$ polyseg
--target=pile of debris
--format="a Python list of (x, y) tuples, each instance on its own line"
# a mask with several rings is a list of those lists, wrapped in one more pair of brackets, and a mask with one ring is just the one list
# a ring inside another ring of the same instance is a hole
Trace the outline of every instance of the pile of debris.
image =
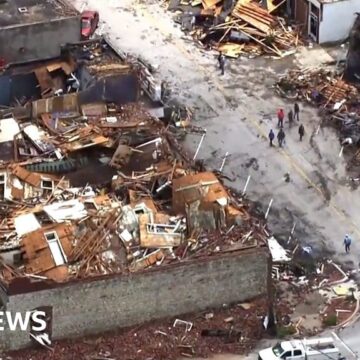
[(258, 1), (246, 0), (238, 0), (235, 4), (233, 1), (219, 0), (188, 1), (178, 0), (170, 0), (168, 9), (175, 11), (180, 10), (182, 14), (180, 19), (183, 29), (188, 31), (204, 46), (221, 51), (225, 56), (236, 58), (243, 54), (256, 55), (266, 54), (278, 57), (283, 57), (293, 53), (298, 45), (300, 45), (299, 34), (296, 29), (288, 27), (284, 19), (273, 14), (284, 4), (284, 1), (267, 1), (267, 6), (265, 9)]
[(278, 319), (278, 333), (290, 335), (312, 336), (317, 334), (325, 328), (331, 326), (339, 326), (343, 327), (352, 324), (357, 317), (359, 309), (360, 293), (355, 282), (349, 279), (350, 274), (345, 273), (340, 266), (330, 260), (326, 259), (316, 262), (311, 255), (311, 248), (303, 247), (293, 239), (289, 245), (292, 250), (285, 250), (273, 237), (268, 240), (273, 260), (273, 277), (276, 295), (275, 299)]
[[(191, 126), (191, 113), (186, 109), (179, 109), (165, 116), (164, 105), (153, 100), (158, 91), (154, 81), (139, 63), (128, 63), (116, 56), (106, 43), (97, 41), (83, 46), (69, 45), (66, 61), (62, 59), (26, 67), (24, 77), (33, 72), (34, 89), (42, 90), (23, 100), (26, 106), (7, 109), (0, 114), (0, 281), (7, 285), (17, 278), (24, 277), (62, 282), (75, 278), (133, 272), (193, 258), (267, 245), (265, 221), (253, 218), (243, 197), (227, 190), (216, 173), (199, 168), (192, 157), (186, 155), (177, 139), (180, 132), (201, 130)], [(138, 96), (140, 88), (149, 96), (155, 109), (145, 99), (142, 103)], [(21, 70), (5, 69), (6, 76), (16, 72), (21, 74)], [(68, 84), (65, 75), (69, 73), (75, 79)]]
[(343, 74), (329, 68), (307, 68), (309, 69), (291, 70), (279, 79), (275, 86), (276, 92), (281, 96), (293, 100), (301, 100), (313, 104), (319, 108), (319, 112), (322, 117), (322, 123), (334, 126), (339, 132), (339, 137), (342, 148), (339, 156), (341, 155), (345, 146), (351, 155), (347, 165), (348, 171), (360, 164), (360, 149), (358, 149), (360, 144), (360, 92), (359, 88), (343, 79)]
[(256, 343), (263, 335), (262, 319), (267, 310), (267, 305), (265, 299), (256, 299), (250, 302), (238, 304), (232, 307), (223, 306), (224, 308), (216, 311), (199, 313), (185, 316), (180, 319), (170, 319), (128, 329), (121, 332), (107, 334), (103, 336), (69, 341), (54, 342), (53, 353), (33, 349), (25, 350), (8, 354), (8, 359), (31, 359), (35, 360), (50, 359), (69, 359), (75, 352), (79, 358), (99, 360), (132, 359), (140, 360), (151, 359), (165, 359), (170, 360), (185, 357), (198, 357), (205, 358), (212, 354), (221, 353), (235, 353), (240, 354), (247, 353), (255, 347)]
[[(135, 271), (180, 260), (195, 254), (207, 256), (220, 251), (233, 251), (267, 244), (264, 224), (250, 216), (246, 205), (241, 198), (235, 198), (226, 190), (217, 176), (211, 172), (199, 172), (188, 159), (165, 124), (149, 114), (137, 104), (129, 104), (117, 109), (112, 105), (96, 104), (81, 106), (81, 114), (62, 115), (58, 113), (41, 113), (36, 121), (18, 120), (11, 118), (0, 120), (0, 126), (8, 138), (1, 144), (12, 147), (15, 158), (3, 163), (0, 170), (1, 194), (0, 252), (12, 252), (11, 261), (3, 261), (2, 278), (7, 283), (17, 276), (38, 276), (58, 281), (65, 281), (72, 277), (78, 277)], [(231, 228), (223, 239), (219, 232)]]
[(327, 110), (332, 113), (342, 114), (345, 113), (356, 113), (360, 114), (360, 94), (358, 88), (342, 79), (342, 76), (329, 69), (323, 68), (308, 68), (299, 70), (291, 70), (279, 79), (275, 86), (276, 91), (282, 96), (294, 100), (296, 99), (305, 101)]

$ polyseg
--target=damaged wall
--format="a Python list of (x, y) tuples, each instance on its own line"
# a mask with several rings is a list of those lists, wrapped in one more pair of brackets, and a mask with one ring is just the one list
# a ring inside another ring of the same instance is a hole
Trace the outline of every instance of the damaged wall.
[(135, 102), (138, 100), (139, 92), (139, 86), (137, 78), (135, 74), (121, 74), (123, 75), (110, 76), (100, 79), (91, 83), (91, 86), (79, 93), (79, 100), (80, 104), (86, 104), (96, 102), (112, 102), (116, 104), (121, 105), (131, 102)]
[(341, 41), (347, 38), (356, 18), (356, 12), (360, 11), (360, 4), (359, 0), (345, 0), (343, 1), (331, 2), (323, 4), (322, 11), (322, 21), (320, 22), (319, 39), (320, 44), (335, 42)]
[(360, 72), (360, 16), (358, 15), (353, 27), (350, 33), (349, 50), (348, 51), (345, 72), (345, 79), (351, 82), (359, 80)]
[[(6, 310), (23, 312), (43, 306), (52, 306), (52, 333), (54, 339), (85, 335), (143, 323), (150, 320), (176, 316), (181, 314), (198, 311), (231, 303), (240, 302), (259, 296), (267, 294), (271, 279), (271, 262), (268, 249), (263, 247), (200, 260), (190, 261), (131, 275), (116, 276), (104, 279), (65, 284), (56, 288), (25, 293), (26, 286), (17, 287), (24, 293), (16, 293), (10, 288)], [(7, 330), (0, 333), (0, 344), (6, 349), (16, 349), (30, 345), (29, 332), (11, 332)], [(0, 294), (1, 298), (6, 298), (5, 294)]]
[(44, 22), (20, 25), (6, 27), (1, 29), (0, 34), (0, 53), (7, 63), (14, 63), (32, 61), (36, 60), (53, 58), (59, 56), (61, 51), (61, 46), (70, 43), (75, 43), (81, 41), (81, 23), (80, 16), (73, 16), (71, 17), (58, 19)]

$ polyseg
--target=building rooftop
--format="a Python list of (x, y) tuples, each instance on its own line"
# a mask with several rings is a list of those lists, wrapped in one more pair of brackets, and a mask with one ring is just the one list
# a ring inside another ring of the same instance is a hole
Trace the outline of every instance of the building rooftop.
[(72, 6), (61, 0), (2, 0), (5, 2), (0, 2), (0, 27), (7, 27), (46, 21), (59, 18), (78, 15), (77, 11)]

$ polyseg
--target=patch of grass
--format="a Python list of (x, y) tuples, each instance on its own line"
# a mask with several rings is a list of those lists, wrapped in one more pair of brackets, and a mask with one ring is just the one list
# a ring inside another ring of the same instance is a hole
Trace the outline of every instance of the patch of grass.
[(294, 334), (296, 333), (296, 330), (294, 326), (286, 326), (288, 327), (283, 326), (279, 326), (277, 329), (277, 337), (281, 339)]
[(336, 315), (335, 314), (331, 314), (333, 315), (330, 315), (325, 318), (324, 317), (323, 324), (328, 327), (336, 326), (338, 321), (338, 319)]

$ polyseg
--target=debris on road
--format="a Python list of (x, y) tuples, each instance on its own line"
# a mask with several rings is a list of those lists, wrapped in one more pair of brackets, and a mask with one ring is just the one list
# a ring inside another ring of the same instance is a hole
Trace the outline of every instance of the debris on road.
[(265, 54), (280, 58), (294, 53), (301, 42), (299, 33), (296, 27), (289, 26), (284, 19), (274, 14), (285, 4), (281, 2), (265, 10), (258, 1), (242, 0), (231, 2), (225, 0), (205, 1), (190, 1), (170, 0), (168, 6), (168, 10), (180, 12), (176, 20), (182, 24), (182, 28), (190, 33), (202, 47), (215, 49), (222, 52), (227, 57), (236, 58), (243, 54), (254, 55), (260, 55)]
[(359, 102), (360, 96), (358, 89), (353, 85), (342, 80), (342, 76), (329, 69), (323, 68), (306, 68), (308, 69), (291, 70), (281, 77), (276, 84), (276, 90), (280, 95), (292, 100), (302, 100), (313, 104), (331, 112), (342, 113), (346, 113), (359, 112), (360, 110), (357, 104)]
[(324, 68), (311, 68), (291, 70), (284, 75), (280, 77), (275, 86), (275, 90), (279, 96), (295, 101), (300, 100), (310, 103), (318, 108), (322, 121), (320, 125), (324, 126), (329, 125), (335, 127), (339, 132), (339, 140), (342, 147), (339, 156), (340, 158), (343, 154), (345, 149), (350, 154), (347, 165), (348, 171), (360, 164), (360, 94), (359, 87), (346, 81), (343, 76), (343, 72), (332, 68), (322, 67)]
[[(171, 319), (154, 322), (116, 332), (105, 334), (100, 337), (90, 337), (81, 339), (53, 342), (53, 352), (46, 352), (40, 349), (31, 349), (8, 353), (9, 359), (15, 360), (19, 359), (24, 360), (45, 360), (69, 359), (75, 352), (78, 358), (96, 358), (101, 354), (102, 358), (127, 359), (143, 360), (148, 359), (160, 359), (175, 360), (182, 356), (189, 357), (207, 357), (212, 354), (221, 353), (230, 353), (243, 354), (252, 350), (263, 334), (261, 318), (266, 314), (268, 308), (266, 302), (263, 298), (254, 300), (248, 303), (246, 309), (240, 304), (214, 311), (212, 317), (206, 316), (208, 313), (198, 313), (182, 317), (183, 321), (193, 325), (185, 330), (185, 326), (172, 326), (177, 319)], [(226, 322), (230, 317), (232, 318), (232, 322)]]

